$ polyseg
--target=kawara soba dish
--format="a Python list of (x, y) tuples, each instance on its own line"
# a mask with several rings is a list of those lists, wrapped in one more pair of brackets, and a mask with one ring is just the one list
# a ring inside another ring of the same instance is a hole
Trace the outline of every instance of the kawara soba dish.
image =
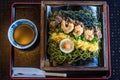
[(61, 65), (65, 63), (70, 64), (70, 65), (76, 62), (81, 60), (83, 61), (89, 58), (98, 57), (100, 52), (102, 40), (102, 26), (100, 20), (99, 22), (99, 18), (93, 15), (91, 10), (85, 9), (77, 11), (68, 10), (53, 11), (51, 15), (50, 15), (48, 19), (49, 25), (49, 30), (48, 47), (48, 54), (50, 57), (50, 62), (51, 62), (53, 66)]

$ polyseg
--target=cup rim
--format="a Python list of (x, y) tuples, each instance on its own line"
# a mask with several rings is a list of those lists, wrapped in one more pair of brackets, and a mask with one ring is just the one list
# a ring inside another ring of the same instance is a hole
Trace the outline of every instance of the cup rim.
[[(38, 31), (36, 25), (31, 21), (27, 19), (19, 19), (15, 21), (10, 25), (10, 26), (8, 30), (8, 38), (11, 44), (15, 47), (19, 49), (25, 49), (29, 48), (36, 42), (38, 35)], [(34, 38), (32, 42), (27, 45), (21, 45), (16, 42), (13, 37), (13, 34), (16, 28), (20, 25), (22, 24), (26, 24), (30, 26), (30, 28), (31, 26), (33, 30), (35, 34), (34, 33)]]

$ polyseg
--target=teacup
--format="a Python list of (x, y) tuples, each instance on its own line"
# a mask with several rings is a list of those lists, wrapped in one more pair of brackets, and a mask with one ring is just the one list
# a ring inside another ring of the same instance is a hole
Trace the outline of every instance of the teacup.
[(26, 49), (30, 47), (35, 43), (37, 39), (38, 33), (36, 26), (33, 22), (27, 19), (21, 19), (17, 20), (14, 22), (12, 24), (9, 28), (8, 31), (8, 38), (11, 44), (15, 47), (19, 49)]

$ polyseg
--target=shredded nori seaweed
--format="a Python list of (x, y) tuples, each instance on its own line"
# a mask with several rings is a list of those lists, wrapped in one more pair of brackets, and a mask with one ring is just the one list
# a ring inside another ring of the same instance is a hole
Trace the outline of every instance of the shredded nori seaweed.
[(97, 18), (97, 17), (92, 15), (92, 11), (87, 9), (83, 9), (85, 10), (74, 11), (68, 10), (70, 11), (60, 11), (62, 12), (64, 16), (69, 17), (73, 19), (78, 20), (84, 23), (85, 26), (90, 27), (100, 26), (101, 24)]

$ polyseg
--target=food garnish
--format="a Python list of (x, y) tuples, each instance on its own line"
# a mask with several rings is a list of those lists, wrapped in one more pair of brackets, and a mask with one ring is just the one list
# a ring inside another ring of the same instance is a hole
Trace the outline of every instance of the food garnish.
[(50, 61), (60, 65), (61, 64), (66, 63), (71, 64), (81, 60), (85, 60), (89, 58), (98, 57), (100, 52), (101, 47), (100, 43), (101, 45), (102, 39), (101, 41), (102, 36), (102, 32), (101, 29), (102, 26), (99, 20), (99, 19), (92, 15), (92, 11), (90, 10), (85, 9), (83, 10), (76, 11), (68, 10), (64, 11), (64, 10), (53, 12), (51, 16), (50, 14), (49, 21), (49, 36), (50, 34), (48, 41), (48, 53), (50, 56)]

